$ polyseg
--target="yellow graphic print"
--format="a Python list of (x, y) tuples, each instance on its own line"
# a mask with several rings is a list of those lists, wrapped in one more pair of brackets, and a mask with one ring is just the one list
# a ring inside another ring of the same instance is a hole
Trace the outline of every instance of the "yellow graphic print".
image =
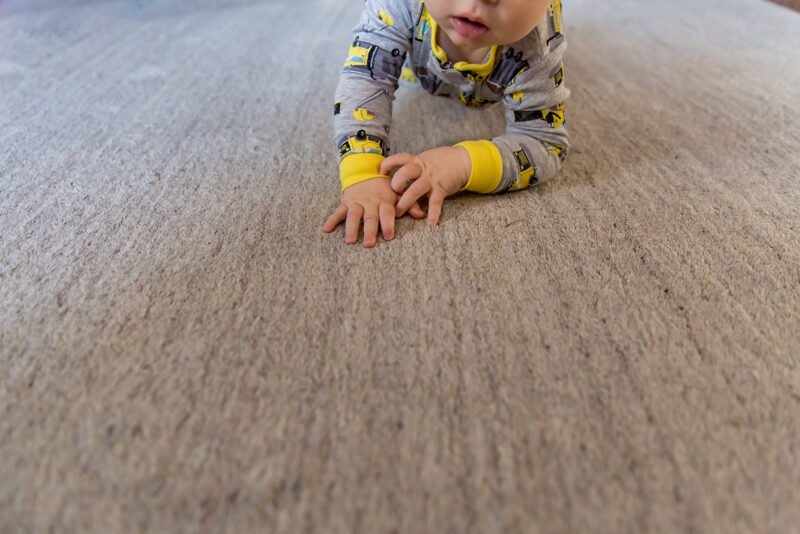
[(555, 73), (553, 77), (554, 85), (556, 88), (560, 86), (563, 82), (564, 77), (563, 66), (563, 61), (558, 71)]
[(462, 74), (466, 76), (469, 81), (474, 83), (482, 81), (486, 78), (484, 77), (486, 76), (475, 73), (472, 71), (462, 71)]
[(341, 157), (351, 153), (372, 153), (382, 155), (384, 155), (383, 144), (380, 140), (376, 141), (368, 139), (359, 139), (356, 137), (351, 137), (339, 147), (340, 157)]
[(517, 102), (521, 102), (523, 98), (523, 91), (516, 91), (518, 92), (514, 92), (512, 95), (513, 100)]
[(549, 110), (514, 110), (514, 118), (515, 122), (523, 122), (537, 120), (545, 120), (550, 128), (556, 128), (565, 123), (564, 112), (564, 103), (560, 103)]
[(363, 108), (358, 108), (353, 111), (354, 118), (360, 121), (368, 121), (374, 119), (374, 114)]
[(521, 146), (519, 149), (513, 152), (513, 154), (517, 162), (520, 174), (518, 179), (507, 191), (513, 191), (527, 188), (532, 183), (536, 183), (535, 174), (535, 170)]
[(362, 47), (357, 43), (350, 47), (344, 67), (368, 67), (369, 63), (370, 55), (374, 47)]
[(551, 8), (552, 16), (553, 23), (556, 34), (561, 34), (562, 18), (562, 4), (561, 0), (553, 0), (551, 4)]
[(406, 82), (411, 84), (415, 84), (419, 83), (419, 80), (414, 73), (409, 67), (404, 66), (402, 70), (400, 79)]
[(517, 80), (517, 79), (527, 68), (528, 67), (524, 67), (518, 71), (516, 75), (512, 79), (507, 86), (507, 88), (511, 88), (512, 87), (516, 84)]
[(379, 10), (379, 15), (382, 21), (389, 26), (392, 27), (394, 26), (392, 17), (386, 13), (382, 10)]
[(418, 28), (417, 33), (415, 37), (416, 40), (421, 41), (425, 38), (424, 37), (432, 28), (430, 16), (423, 1), (422, 4), (422, 9), (418, 23)]
[(565, 147), (561, 145), (548, 143), (543, 141), (542, 144), (547, 152), (552, 155), (558, 156), (559, 160), (563, 163), (565, 159), (566, 155), (565, 151)]
[(483, 107), (495, 103), (495, 102), (489, 100), (482, 97), (475, 97), (474, 94), (468, 93), (459, 94), (459, 100), (465, 105), (471, 107)]
[(550, 15), (547, 20), (549, 35), (547, 42), (548, 47), (551, 49), (563, 42), (562, 25), (562, 5), (561, 0), (553, 0), (550, 6)]
[(562, 103), (558, 104), (554, 109), (546, 113), (544, 116), (545, 119), (552, 128), (560, 127), (565, 122), (564, 113), (564, 109), (565, 105), (562, 101)]

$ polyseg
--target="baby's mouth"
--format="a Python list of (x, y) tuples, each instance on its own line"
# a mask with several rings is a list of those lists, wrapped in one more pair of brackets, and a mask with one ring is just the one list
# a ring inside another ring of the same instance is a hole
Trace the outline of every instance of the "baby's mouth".
[(477, 39), (483, 36), (490, 29), (482, 23), (476, 22), (464, 17), (453, 17), (453, 25), (456, 31), (463, 37), (471, 39)]

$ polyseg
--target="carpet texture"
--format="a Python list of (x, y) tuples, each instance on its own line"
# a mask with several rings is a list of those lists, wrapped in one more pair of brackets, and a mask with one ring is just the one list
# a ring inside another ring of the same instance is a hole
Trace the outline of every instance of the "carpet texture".
[[(361, 2), (210, 1), (0, 1), (0, 532), (335, 532), (339, 533), (596, 532), (792, 533), (800, 522), (800, 14), (761, 0), (566, 1), (568, 121), (574, 147), (559, 179), (526, 191), (492, 197), (464, 193), (446, 201), (439, 227), (403, 217), (394, 240), (369, 249), (345, 245), (343, 227), (324, 235), (320, 225), (338, 204), (339, 189), (332, 135), (332, 97)], [(502, 109), (474, 110), (403, 87), (395, 103), (394, 151), (414, 151), (503, 133)]]

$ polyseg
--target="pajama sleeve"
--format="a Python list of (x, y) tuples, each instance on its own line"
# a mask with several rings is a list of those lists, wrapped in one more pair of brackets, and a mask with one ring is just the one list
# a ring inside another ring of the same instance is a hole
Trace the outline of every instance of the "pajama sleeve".
[(405, 57), (411, 46), (413, 22), (408, 0), (366, 0), (360, 21), (353, 31), (353, 39), (342, 68), (334, 99), (334, 134), (336, 146), (339, 152), (339, 167), (342, 191), (351, 185), (380, 176), (379, 167), (389, 151), (389, 133), (391, 124), (392, 104)]
[(570, 93), (564, 84), (563, 56), (567, 41), (561, 31), (560, 0), (554, 0), (546, 19), (528, 36), (525, 51), (535, 51), (528, 57), (512, 48), (505, 48), (503, 59), (516, 73), (503, 90), (507, 124), (506, 133), (489, 141), (468, 141), (455, 146), (464, 146), (470, 154), (472, 165), (470, 180), (463, 189), (481, 193), (496, 193), (519, 190), (552, 179), (558, 172), (564, 163), (569, 147), (568, 135), (564, 114), (564, 103)]

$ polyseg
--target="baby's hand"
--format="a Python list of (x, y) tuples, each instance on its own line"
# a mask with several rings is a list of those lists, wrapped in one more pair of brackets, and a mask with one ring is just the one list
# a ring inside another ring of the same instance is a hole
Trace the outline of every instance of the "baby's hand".
[[(428, 225), (437, 225), (441, 211), (443, 199), (460, 191), (469, 181), (471, 162), (469, 154), (465, 148), (459, 147), (441, 147), (425, 151), (417, 156), (407, 153), (398, 153), (387, 158), (381, 163), (380, 172), (386, 175), (392, 168), (401, 167), (394, 175), (391, 181), (391, 187), (397, 193), (402, 195), (396, 205), (396, 216), (400, 216), (412, 207), (422, 195), (428, 194)], [(409, 180), (415, 181), (406, 191), (406, 185)]]
[[(355, 244), (358, 240), (359, 228), (362, 218), (364, 223), (364, 233), (363, 246), (369, 248), (374, 247), (376, 243), (379, 223), (385, 240), (391, 240), (394, 236), (395, 216), (395, 204), (397, 200), (397, 196), (390, 186), (390, 179), (377, 177), (347, 187), (342, 194), (341, 204), (326, 221), (323, 226), (323, 231), (329, 233), (341, 222), (346, 219), (346, 244)], [(426, 215), (415, 202), (409, 213), (416, 218), (421, 218)]]

